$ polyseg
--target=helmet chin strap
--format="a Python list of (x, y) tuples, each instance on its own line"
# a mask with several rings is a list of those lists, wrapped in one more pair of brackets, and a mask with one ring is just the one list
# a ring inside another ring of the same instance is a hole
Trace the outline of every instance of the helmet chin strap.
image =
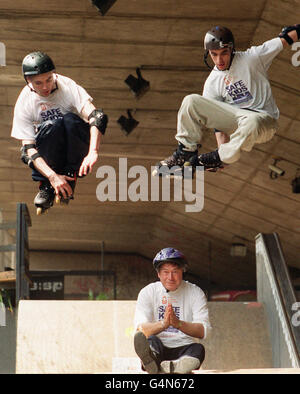
[[(52, 73), (54, 74), (54, 79), (55, 87), (51, 90), (50, 94), (54, 92), (54, 91), (58, 89), (57, 80), (57, 75), (56, 73)], [(32, 83), (30, 82), (28, 82), (27, 78), (25, 78), (27, 85), (30, 89), (33, 92), (38, 94), (34, 88), (33, 87)]]
[[(212, 68), (209, 64), (207, 60), (209, 53), (209, 52), (207, 49), (204, 54), (204, 62), (207, 67), (211, 70), (213, 70), (214, 66)], [(231, 66), (235, 53), (235, 49), (233, 47), (231, 51), (231, 56), (229, 66), (226, 70), (229, 70)]]

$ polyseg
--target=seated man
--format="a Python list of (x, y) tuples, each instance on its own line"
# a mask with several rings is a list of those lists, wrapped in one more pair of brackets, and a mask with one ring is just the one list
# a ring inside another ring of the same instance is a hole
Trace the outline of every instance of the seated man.
[(197, 342), (196, 338), (205, 339), (211, 328), (209, 320), (206, 298), (203, 292), (199, 287), (184, 280), (183, 275), (187, 268), (187, 262), (182, 252), (169, 247), (162, 250), (155, 256), (153, 263), (158, 275), (159, 281), (150, 284), (141, 290), (138, 296), (134, 320), (136, 332), (134, 338), (135, 351), (141, 360), (143, 369), (150, 373), (189, 373), (193, 370), (200, 368), (205, 356), (205, 350), (203, 345)]
[(52, 206), (55, 195), (61, 198), (64, 202), (68, 202), (73, 196), (76, 178), (88, 174), (98, 159), (98, 153), (100, 142), (100, 135), (105, 133), (108, 119), (106, 115), (92, 104), (92, 99), (84, 89), (69, 78), (56, 73), (53, 61), (47, 54), (37, 51), (29, 54), (23, 59), (22, 70), (26, 85), (22, 90), (15, 105), (12, 131), (11, 136), (22, 141), (22, 160), (31, 167), (33, 181), (40, 181), (40, 190), (35, 199), (35, 204), (42, 212)]

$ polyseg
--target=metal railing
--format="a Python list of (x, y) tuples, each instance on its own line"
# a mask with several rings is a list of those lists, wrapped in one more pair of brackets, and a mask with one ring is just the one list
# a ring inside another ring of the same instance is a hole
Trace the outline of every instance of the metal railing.
[(17, 203), (16, 222), (8, 222), (0, 224), (0, 230), (8, 230), (12, 229), (15, 230), (15, 242), (10, 244), (0, 245), (0, 252), (6, 253), (7, 252), (15, 252), (15, 289), (16, 291), (15, 304), (16, 308), (20, 299), (29, 299), (29, 287), (30, 283), (29, 268), (29, 256), (28, 233), (28, 229), (31, 225), (30, 215), (26, 203)]
[(31, 220), (29, 212), (26, 204), (22, 203), (17, 203), (17, 220), (16, 243), (16, 307), (20, 299), (29, 299), (30, 283), (31, 282), (29, 272), (29, 254), (28, 233), (28, 229), (31, 225)]
[(273, 232), (272, 234), (258, 234), (256, 238), (257, 286), (257, 301), (264, 303), (269, 324), (270, 336), (273, 359), (273, 367), (278, 368), (300, 368), (300, 326), (295, 324), (293, 317), (297, 301), (293, 286), (291, 282), (287, 265), (282, 250), (278, 234)]

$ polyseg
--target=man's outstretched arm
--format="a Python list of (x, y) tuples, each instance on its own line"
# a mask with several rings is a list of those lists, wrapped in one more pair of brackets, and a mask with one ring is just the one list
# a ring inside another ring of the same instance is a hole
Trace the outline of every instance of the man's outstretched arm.
[(95, 106), (90, 102), (92, 101), (87, 101), (83, 108), (82, 113), (83, 118), (90, 123), (90, 140), (89, 151), (87, 155), (84, 159), (79, 170), (79, 176), (86, 175), (92, 171), (92, 169), (98, 158), (98, 154), (101, 141), (101, 134), (104, 135), (107, 123), (107, 116), (103, 113), (103, 118), (99, 120), (94, 118), (94, 114), (99, 117), (100, 113), (100, 110), (96, 110)]

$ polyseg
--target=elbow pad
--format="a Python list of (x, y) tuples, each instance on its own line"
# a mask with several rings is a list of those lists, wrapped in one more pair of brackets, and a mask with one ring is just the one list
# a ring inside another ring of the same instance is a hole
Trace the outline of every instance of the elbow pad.
[(100, 132), (101, 132), (103, 136), (105, 133), (108, 121), (108, 117), (106, 114), (105, 115), (101, 109), (96, 109), (92, 111), (88, 118), (90, 126), (94, 126), (97, 127)]
[(296, 25), (284, 27), (279, 35), (280, 38), (284, 38), (290, 46), (291, 45), (294, 43), (294, 42), (292, 38), (287, 34), (292, 31), (296, 31), (298, 39), (300, 39), (300, 24), (296, 24)]

